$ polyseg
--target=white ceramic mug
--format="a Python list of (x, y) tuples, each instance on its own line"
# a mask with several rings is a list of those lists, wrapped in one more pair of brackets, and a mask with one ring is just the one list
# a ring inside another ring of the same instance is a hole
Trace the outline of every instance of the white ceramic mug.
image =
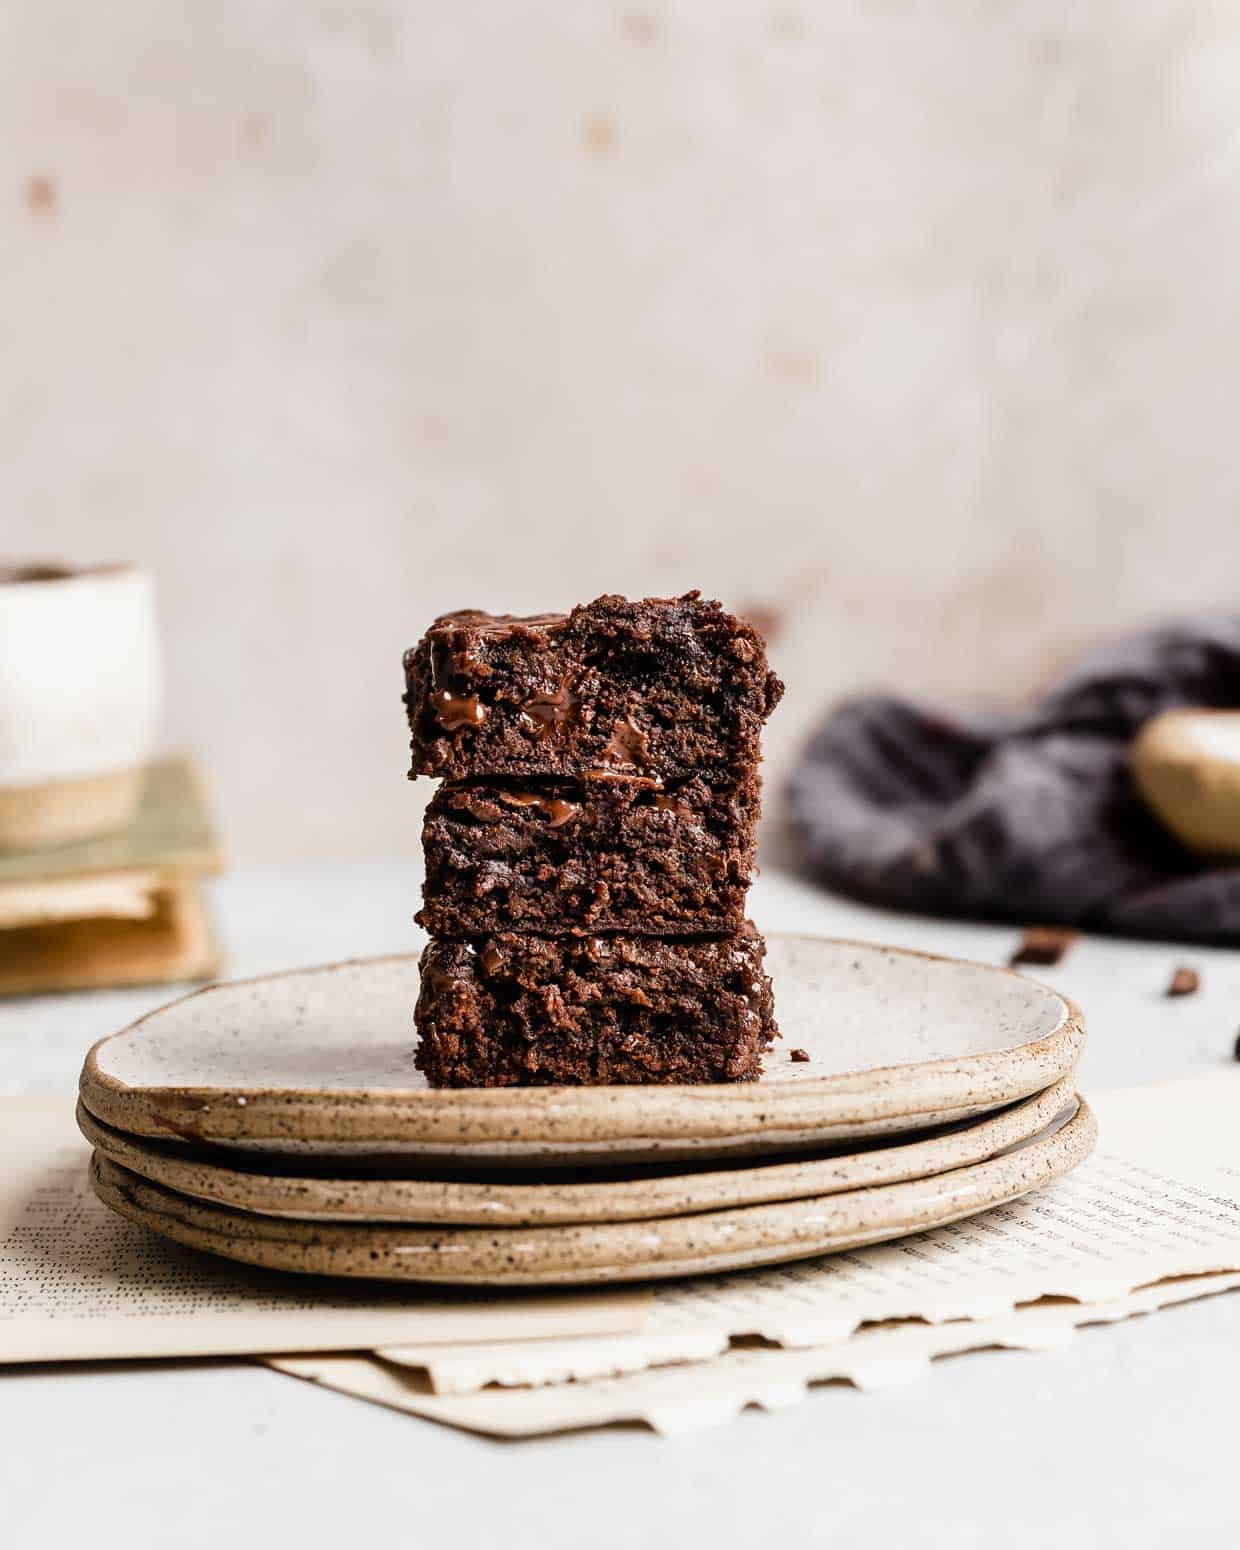
[(162, 678), (152, 579), (146, 573), (123, 564), (76, 569), (67, 566), (34, 564), (0, 568), (0, 848), (14, 849), (68, 843), (130, 823), (140, 803), (145, 766), (153, 749), (160, 703)]

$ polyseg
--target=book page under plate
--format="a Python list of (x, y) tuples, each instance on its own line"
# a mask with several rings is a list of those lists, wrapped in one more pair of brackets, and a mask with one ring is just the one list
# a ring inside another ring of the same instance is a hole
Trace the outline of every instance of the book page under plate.
[(560, 1336), (607, 1335), (637, 1329), (649, 1302), (649, 1292), (628, 1289), (577, 1294), (445, 1292), (295, 1277), (251, 1268), (180, 1247), (118, 1218), (96, 1199), (86, 1179), (90, 1148), (75, 1129), (72, 1100), (0, 1097), (0, 1362), (236, 1355), (285, 1351), (368, 1349), (390, 1342), (488, 1341)]
[(931, 1325), (966, 1320), (986, 1321), (991, 1335), (1020, 1305), (1061, 1298), (1073, 1306), (1016, 1325), (1022, 1342), (1033, 1328), (1071, 1328), (1083, 1313), (1142, 1311), (1187, 1292), (1228, 1289), (1227, 1275), (1240, 1267), (1240, 1074), (1228, 1066), (1216, 1074), (1105, 1094), (1095, 1102), (1103, 1127), (1099, 1151), (1071, 1177), (1010, 1206), (873, 1249), (838, 1254), (792, 1266), (660, 1285), (642, 1331), (598, 1341), (587, 1339), (474, 1349), (387, 1347), (376, 1353), (393, 1366), (419, 1368), (437, 1395), (466, 1395), (487, 1385), (536, 1385), (630, 1373), (662, 1364), (703, 1360), (735, 1338), (756, 1335), (791, 1348), (837, 1346), (862, 1326), (912, 1318)]

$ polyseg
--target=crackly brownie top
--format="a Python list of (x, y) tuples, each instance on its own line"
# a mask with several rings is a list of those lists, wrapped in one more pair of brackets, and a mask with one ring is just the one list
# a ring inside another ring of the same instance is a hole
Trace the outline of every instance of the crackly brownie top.
[(661, 779), (697, 769), (756, 766), (761, 726), (782, 695), (783, 686), (767, 666), (763, 639), (752, 626), (692, 591), (680, 598), (632, 601), (608, 595), (566, 613), (513, 616), (464, 610), (441, 616), (405, 658), (408, 709), (413, 739), (413, 772), (455, 778), (515, 773)]

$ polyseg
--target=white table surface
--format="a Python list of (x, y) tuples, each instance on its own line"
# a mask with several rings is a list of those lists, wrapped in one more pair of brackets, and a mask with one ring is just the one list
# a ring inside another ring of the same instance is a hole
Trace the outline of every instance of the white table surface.
[[(830, 1384), (778, 1414), (750, 1411), (730, 1425), (669, 1440), (633, 1427), (512, 1444), (476, 1438), (301, 1383), (246, 1363), (166, 1363), (0, 1369), (0, 1547), (123, 1546), (499, 1546), (506, 1550), (573, 1550), (653, 1544), (941, 1547), (1234, 1546), (1240, 1539), (1234, 1415), (1240, 1387), (1240, 1293), (1081, 1333), (1067, 1350), (1048, 1354), (978, 1353), (939, 1363), (924, 1383), (867, 1394)], [(1078, 943), (1062, 967), (1037, 972), (1081, 1003), (1090, 1033), (1081, 1079), (1085, 1091), (1228, 1065), (1240, 1020), (1240, 953), (1089, 939)], [(415, 863), (333, 864), (237, 873), (214, 887), (231, 973), (242, 975), (417, 945), (409, 921), (421, 883)], [(145, 990), (0, 1002), (0, 1092), (73, 1091), (85, 1047), (169, 996)], [(763, 927), (868, 938), (1002, 963), (1017, 932), (888, 915), (833, 898), (783, 875), (767, 874), (754, 889), (752, 913)], [(1201, 993), (1171, 1002), (1161, 993), (1179, 962), (1202, 970)]]

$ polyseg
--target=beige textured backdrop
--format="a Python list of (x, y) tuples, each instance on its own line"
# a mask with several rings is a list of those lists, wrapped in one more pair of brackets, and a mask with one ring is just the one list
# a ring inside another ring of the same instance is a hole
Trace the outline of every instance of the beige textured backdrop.
[(1240, 369), (1240, 14), (1231, 6), (1127, 0), (1068, 7), (954, 1), (788, 6), (709, 0), (639, 9), (587, 0), (197, 0), (15, 0), (0, 13), (0, 537), (16, 553), (142, 559), (159, 574), (170, 669), (167, 741), (197, 746), (212, 769), (235, 857), (411, 851), (418, 803), (404, 784), (398, 655), (432, 613), (451, 606), (554, 607), (600, 592), (702, 588), (778, 620), (772, 651), (790, 686), (769, 741), (777, 772), (828, 698), (862, 684), (955, 694), (1018, 694), (1083, 641), (1156, 613), (1230, 601), (1240, 569), (1236, 490)]

